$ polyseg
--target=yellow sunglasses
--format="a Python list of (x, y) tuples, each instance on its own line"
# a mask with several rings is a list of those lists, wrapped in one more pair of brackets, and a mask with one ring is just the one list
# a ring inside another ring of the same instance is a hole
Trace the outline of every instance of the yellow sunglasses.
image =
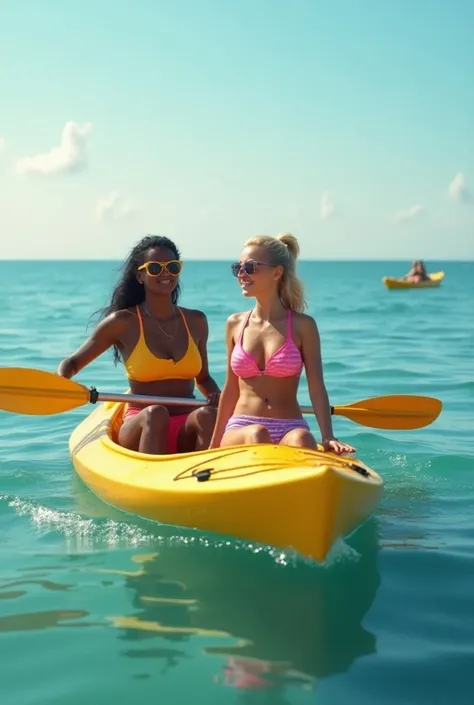
[(165, 270), (172, 276), (178, 276), (183, 268), (183, 262), (178, 260), (172, 260), (164, 262), (154, 261), (150, 261), (146, 262), (137, 269), (140, 270), (145, 270), (148, 275), (154, 277), (158, 276)]

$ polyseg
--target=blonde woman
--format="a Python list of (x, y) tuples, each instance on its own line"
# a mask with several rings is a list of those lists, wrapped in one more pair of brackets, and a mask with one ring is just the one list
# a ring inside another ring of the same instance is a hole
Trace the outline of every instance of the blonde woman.
[(227, 361), (227, 378), (222, 392), (215, 426), (210, 447), (258, 443), (272, 443), (315, 449), (317, 443), (299, 409), (297, 394), (301, 373), (305, 368), (312, 406), (319, 425), (324, 449), (338, 454), (355, 452), (353, 447), (336, 439), (333, 434), (330, 406), (323, 376), (318, 328), (313, 317), (303, 314), (305, 303), (302, 284), (296, 275), (295, 267), (300, 248), (296, 239), (292, 234), (283, 234), (276, 237), (256, 236), (246, 242), (239, 261), (232, 264), (232, 273), (237, 279), (244, 296), (255, 298), (256, 304), (250, 312), (232, 314), (226, 323)]

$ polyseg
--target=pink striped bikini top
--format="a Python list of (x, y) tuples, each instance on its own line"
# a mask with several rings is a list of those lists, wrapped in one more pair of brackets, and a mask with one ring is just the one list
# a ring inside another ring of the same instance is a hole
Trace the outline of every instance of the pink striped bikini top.
[(259, 368), (254, 358), (247, 352), (243, 348), (242, 344), (244, 332), (252, 312), (252, 309), (247, 315), (241, 329), (238, 340), (235, 345), (231, 357), (231, 367), (233, 371), (238, 377), (245, 378), (250, 378), (263, 375), (275, 377), (285, 377), (296, 376), (302, 373), (303, 366), (303, 362), (301, 354), (292, 337), (292, 312), (288, 309), (286, 339), (283, 345), (271, 355), (263, 370)]

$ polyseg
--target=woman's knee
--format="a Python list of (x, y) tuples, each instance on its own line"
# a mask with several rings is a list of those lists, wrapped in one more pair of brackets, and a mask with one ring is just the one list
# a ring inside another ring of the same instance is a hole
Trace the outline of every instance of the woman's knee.
[(264, 426), (260, 424), (255, 424), (246, 428), (246, 442), (250, 444), (257, 443), (271, 443), (270, 435), (268, 429)]
[(286, 445), (305, 448), (312, 449), (316, 449), (317, 445), (315, 438), (309, 430), (304, 428), (297, 428), (287, 433), (282, 439), (280, 443)]
[(199, 432), (209, 433), (212, 435), (213, 430), (215, 425), (217, 414), (217, 409), (209, 406), (205, 406), (197, 409), (195, 413), (195, 423), (197, 428)]
[(150, 405), (143, 410), (142, 428), (152, 428), (154, 429), (161, 428), (169, 423), (169, 413), (165, 406), (157, 405)]

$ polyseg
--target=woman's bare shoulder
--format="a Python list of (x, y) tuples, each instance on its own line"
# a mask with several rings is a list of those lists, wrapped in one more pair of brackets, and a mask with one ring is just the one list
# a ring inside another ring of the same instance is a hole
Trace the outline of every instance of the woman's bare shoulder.
[(226, 323), (226, 327), (227, 331), (233, 334), (236, 331), (240, 329), (243, 324), (245, 319), (248, 314), (247, 310), (240, 312), (236, 312), (228, 316)]
[(102, 330), (106, 330), (118, 332), (122, 331), (129, 326), (132, 320), (136, 320), (136, 314), (135, 310), (129, 309), (122, 309), (117, 311), (113, 311), (107, 315), (100, 321), (99, 325)]
[(315, 318), (309, 314), (297, 312), (293, 312), (293, 319), (294, 323), (299, 329), (304, 330), (314, 329), (317, 326)]

